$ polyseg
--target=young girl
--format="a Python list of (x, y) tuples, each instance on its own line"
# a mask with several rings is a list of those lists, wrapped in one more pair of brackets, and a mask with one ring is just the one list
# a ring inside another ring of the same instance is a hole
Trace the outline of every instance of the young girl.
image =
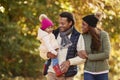
[[(45, 57), (49, 51), (50, 52), (55, 55), (57, 56), (58, 52), (57, 51), (59, 48), (59, 46), (56, 39), (55, 38), (54, 34), (52, 33), (52, 29), (53, 23), (45, 14), (41, 14), (39, 18), (39, 19), (41, 23), (41, 28), (38, 29), (38, 34), (37, 38), (40, 40), (41, 44), (39, 48), (39, 50), (45, 53)], [(62, 73), (59, 66), (58, 61), (58, 59), (57, 58), (53, 58), (52, 60), (51, 58), (52, 62), (53, 68), (56, 74), (56, 76), (61, 76), (62, 74)]]

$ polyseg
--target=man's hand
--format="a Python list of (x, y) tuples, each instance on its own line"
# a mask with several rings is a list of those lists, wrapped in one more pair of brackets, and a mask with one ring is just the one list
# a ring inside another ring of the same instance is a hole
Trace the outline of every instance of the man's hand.
[(66, 73), (67, 72), (70, 65), (70, 64), (69, 60), (65, 61), (60, 65), (60, 66), (62, 73)]
[(85, 50), (82, 50), (78, 52), (78, 56), (81, 58), (86, 59), (88, 56)]
[(54, 53), (48, 52), (47, 55), (48, 58), (56, 58), (58, 56), (53, 54)]

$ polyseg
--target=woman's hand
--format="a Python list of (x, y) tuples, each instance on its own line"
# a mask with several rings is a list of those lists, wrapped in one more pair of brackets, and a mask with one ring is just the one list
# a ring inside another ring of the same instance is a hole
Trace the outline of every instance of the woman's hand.
[(89, 57), (88, 56), (85, 50), (82, 50), (78, 52), (78, 56), (81, 58), (85, 59)]

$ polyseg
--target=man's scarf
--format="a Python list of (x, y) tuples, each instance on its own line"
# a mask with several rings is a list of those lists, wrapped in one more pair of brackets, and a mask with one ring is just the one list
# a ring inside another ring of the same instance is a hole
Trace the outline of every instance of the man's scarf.
[(60, 32), (60, 37), (62, 38), (61, 43), (61, 48), (67, 48), (72, 45), (72, 43), (68, 37), (68, 35), (72, 32), (73, 28), (72, 26), (71, 28), (64, 32)]

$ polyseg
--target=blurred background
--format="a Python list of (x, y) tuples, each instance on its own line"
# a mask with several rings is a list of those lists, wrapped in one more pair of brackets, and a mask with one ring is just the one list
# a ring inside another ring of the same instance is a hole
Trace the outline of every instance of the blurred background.
[[(75, 26), (77, 30), (81, 32), (81, 18), (86, 15), (89, 14), (98, 12), (102, 12), (103, 16), (103, 18), (99, 25), (100, 27), (109, 33), (112, 49), (111, 47), (111, 52), (109, 61), (110, 65), (110, 69), (109, 80), (120, 80), (120, 42), (119, 44), (120, 38), (120, 0), (0, 0), (0, 80), (45, 80), (45, 78), (42, 74), (44, 60), (39, 56), (38, 45), (39, 47), (40, 43), (36, 38), (37, 34), (37, 29), (39, 28), (40, 24), (39, 20), (38, 19), (39, 15), (43, 13), (47, 15), (54, 23), (55, 24), (54, 28), (55, 30), (58, 26), (58, 20), (59, 14), (63, 11), (68, 11), (73, 13), (75, 17), (76, 22)], [(74, 80), (83, 80), (83, 65), (79, 65), (79, 73), (76, 75)]]

